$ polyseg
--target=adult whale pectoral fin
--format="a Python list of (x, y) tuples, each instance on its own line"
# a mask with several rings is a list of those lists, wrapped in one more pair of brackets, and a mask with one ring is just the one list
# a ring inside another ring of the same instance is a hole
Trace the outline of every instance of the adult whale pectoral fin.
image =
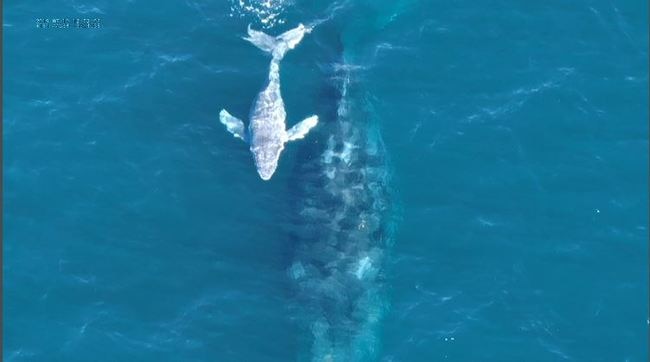
[(318, 121), (318, 116), (314, 115), (305, 119), (292, 127), (287, 132), (287, 141), (292, 141), (304, 138), (307, 133), (315, 126), (317, 125)]
[(219, 114), (221, 123), (225, 125), (226, 129), (237, 138), (239, 138), (246, 142), (247, 142), (246, 133), (245, 128), (243, 122), (239, 119), (231, 115), (223, 108)]

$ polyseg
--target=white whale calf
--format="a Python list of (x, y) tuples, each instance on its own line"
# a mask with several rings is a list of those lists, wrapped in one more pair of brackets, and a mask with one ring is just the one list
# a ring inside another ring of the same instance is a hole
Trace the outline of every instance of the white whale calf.
[(301, 139), (318, 123), (318, 117), (314, 115), (303, 120), (286, 131), (286, 113), (280, 90), (279, 63), (289, 49), (293, 49), (311, 29), (301, 24), (299, 26), (276, 37), (270, 36), (260, 31), (255, 31), (248, 27), (248, 37), (244, 38), (266, 52), (272, 55), (267, 84), (258, 95), (250, 112), (250, 122), (247, 130), (241, 120), (231, 115), (224, 109), (220, 111), (220, 120), (230, 133), (248, 143), (253, 154), (258, 173), (263, 180), (269, 180), (276, 170), (279, 158), (286, 142)]

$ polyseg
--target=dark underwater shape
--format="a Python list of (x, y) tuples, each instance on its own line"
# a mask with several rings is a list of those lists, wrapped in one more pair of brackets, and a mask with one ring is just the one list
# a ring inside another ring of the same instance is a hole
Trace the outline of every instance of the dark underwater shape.
[(331, 65), (339, 67), (331, 81), (339, 86), (340, 98), (337, 103), (336, 115), (322, 123), (319, 142), (305, 147), (295, 167), (291, 181), (297, 190), (294, 196), (295, 223), (293, 260), (288, 272), (289, 277), (295, 282), (300, 307), (306, 310), (301, 314), (303, 327), (311, 333), (313, 339), (311, 351), (313, 361), (364, 361), (376, 358), (379, 350), (378, 335), (380, 322), (388, 304), (383, 287), (384, 260), (391, 237), (390, 204), (388, 185), (390, 172), (386, 163), (384, 146), (370, 118), (374, 116), (363, 109), (363, 104), (356, 103), (354, 91), (359, 91), (351, 84), (354, 74), (348, 69), (343, 56), (341, 62)]

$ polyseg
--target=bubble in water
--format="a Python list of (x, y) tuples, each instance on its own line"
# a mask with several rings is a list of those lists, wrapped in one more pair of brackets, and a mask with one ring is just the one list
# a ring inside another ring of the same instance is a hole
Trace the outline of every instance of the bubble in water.
[(241, 18), (253, 18), (253, 21), (267, 29), (279, 24), (284, 24), (285, 20), (282, 16), (284, 11), (289, 5), (289, 0), (231, 0), (231, 11), (230, 16), (237, 16)]

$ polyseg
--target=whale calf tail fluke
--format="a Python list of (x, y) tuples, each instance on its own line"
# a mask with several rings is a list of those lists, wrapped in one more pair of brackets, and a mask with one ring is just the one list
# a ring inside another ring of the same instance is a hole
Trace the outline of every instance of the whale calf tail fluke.
[(276, 37), (268, 35), (261, 31), (254, 30), (248, 25), (248, 37), (243, 38), (250, 42), (262, 50), (272, 55), (274, 61), (279, 61), (283, 58), (287, 51), (294, 48), (301, 41), (305, 34), (311, 32), (311, 27), (307, 27), (300, 23), (296, 28), (290, 30)]

